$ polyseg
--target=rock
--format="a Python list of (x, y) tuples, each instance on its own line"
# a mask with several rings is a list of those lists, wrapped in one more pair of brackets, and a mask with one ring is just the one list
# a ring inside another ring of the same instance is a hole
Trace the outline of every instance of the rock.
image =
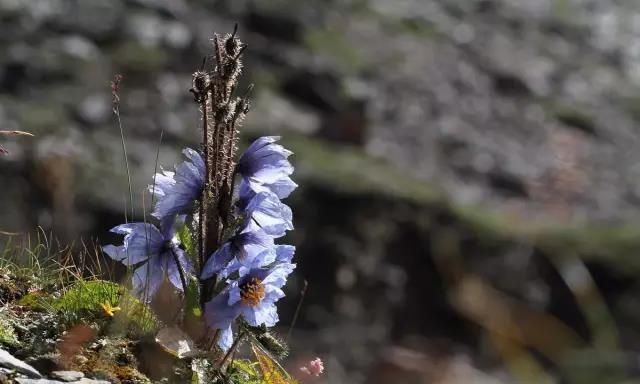
[(24, 360), (39, 371), (45, 374), (54, 371), (64, 369), (61, 365), (60, 360), (60, 354), (51, 352), (53, 353), (47, 353), (33, 357), (30, 357)]
[(18, 372), (30, 377), (41, 378), (42, 376), (37, 370), (28, 364), (16, 358), (8, 352), (0, 348), (0, 366), (12, 369)]
[(51, 372), (51, 377), (63, 381), (68, 382), (72, 382), (80, 380), (80, 379), (84, 378), (84, 374), (83, 372), (75, 371), (55, 371)]
[[(16, 382), (20, 384), (63, 384), (67, 381), (52, 380), (46, 379), (34, 379), (16, 378)], [(103, 380), (99, 380), (84, 378), (84, 377), (77, 381), (73, 381), (73, 383), (78, 384), (112, 384), (108, 381)]]

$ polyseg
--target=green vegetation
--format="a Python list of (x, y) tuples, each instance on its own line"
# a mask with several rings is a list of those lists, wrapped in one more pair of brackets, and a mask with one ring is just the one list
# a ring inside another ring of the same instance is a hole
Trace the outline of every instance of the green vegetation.
[(0, 313), (0, 346), (7, 347), (13, 347), (18, 344), (18, 340), (13, 327), (12, 323), (10, 322), (5, 314)]

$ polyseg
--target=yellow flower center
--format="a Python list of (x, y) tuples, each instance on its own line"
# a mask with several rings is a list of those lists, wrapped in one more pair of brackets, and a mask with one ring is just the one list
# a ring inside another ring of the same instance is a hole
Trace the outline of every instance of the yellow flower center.
[(245, 305), (252, 307), (257, 306), (260, 302), (265, 296), (265, 287), (261, 280), (255, 277), (254, 277), (249, 280), (240, 286), (241, 294), (241, 302)]

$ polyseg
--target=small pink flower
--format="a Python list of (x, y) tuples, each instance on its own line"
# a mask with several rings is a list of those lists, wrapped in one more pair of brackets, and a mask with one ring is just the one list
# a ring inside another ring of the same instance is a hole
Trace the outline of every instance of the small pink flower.
[(315, 376), (316, 377), (320, 376), (323, 372), (324, 368), (322, 360), (318, 357), (315, 359), (310, 361), (305, 365), (299, 368), (301, 369), (299, 370), (311, 376)]

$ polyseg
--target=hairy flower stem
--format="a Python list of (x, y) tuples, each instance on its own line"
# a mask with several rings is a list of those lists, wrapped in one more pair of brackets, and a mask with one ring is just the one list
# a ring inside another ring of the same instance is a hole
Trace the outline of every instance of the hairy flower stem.
[[(205, 195), (208, 189), (206, 183), (200, 200), (199, 219), (199, 267), (201, 270), (204, 266), (205, 259), (204, 252), (204, 243), (206, 240), (206, 231), (207, 225), (205, 213), (207, 209), (206, 205), (207, 199), (205, 199)], [(201, 104), (203, 125), (203, 143), (207, 142), (208, 132), (208, 117), (206, 105), (206, 100)], [(209, 157), (209, 147), (205, 143), (204, 149), (204, 157), (205, 159)], [(205, 175), (209, 175), (209, 163), (205, 161)]]
[[(199, 244), (198, 248), (200, 269), (205, 265), (208, 259), (221, 245), (230, 214), (235, 164), (234, 158), (237, 146), (237, 130), (248, 110), (247, 98), (232, 98), (233, 91), (237, 88), (238, 79), (242, 66), (240, 56), (245, 47), (236, 36), (237, 26), (233, 33), (223, 36), (215, 35), (213, 39), (215, 66), (211, 72), (205, 70), (205, 61), (200, 69), (193, 74), (193, 86), (191, 90), (195, 100), (199, 104), (202, 118), (203, 134), (203, 154), (205, 165), (205, 178), (198, 219)], [(213, 288), (211, 283), (216, 281), (215, 277), (210, 281), (201, 281), (200, 292), (200, 303), (203, 308)]]

